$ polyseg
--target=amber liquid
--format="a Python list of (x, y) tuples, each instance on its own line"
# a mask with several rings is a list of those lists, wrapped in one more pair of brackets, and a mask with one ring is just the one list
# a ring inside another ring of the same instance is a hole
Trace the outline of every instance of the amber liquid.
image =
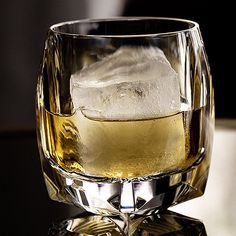
[(94, 176), (116, 178), (123, 178), (147, 176), (183, 169), (192, 165), (199, 157), (199, 153), (203, 146), (202, 134), (203, 130), (202, 108), (198, 110), (178, 113), (170, 116), (140, 120), (95, 120), (85, 116), (82, 112), (78, 111), (71, 116), (62, 116), (53, 114), (43, 109), (42, 132), (43, 140), (42, 144), (44, 152), (55, 160), (60, 166), (66, 170)]

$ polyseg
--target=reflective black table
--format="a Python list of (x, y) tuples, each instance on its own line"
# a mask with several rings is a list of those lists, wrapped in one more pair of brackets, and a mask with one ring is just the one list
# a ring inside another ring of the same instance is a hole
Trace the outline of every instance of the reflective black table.
[[(90, 217), (85, 219), (94, 225), (94, 219), (97, 225), (112, 222), (114, 229), (118, 225), (120, 230), (122, 227), (118, 219), (100, 218), (85, 214), (79, 215), (83, 211), (74, 207), (52, 201), (48, 197), (44, 183), (38, 155), (35, 131), (22, 131), (0, 132), (1, 166), (1, 230), (0, 235), (6, 236), (10, 235), (39, 236), (53, 235), (62, 236), (79, 235), (78, 233), (71, 234), (74, 228), (79, 229), (84, 222), (84, 217)], [(217, 120), (212, 162), (209, 179), (206, 192), (204, 196), (176, 206), (172, 208), (167, 213), (168, 217), (161, 218), (157, 215), (153, 218), (149, 218), (136, 220), (133, 226), (137, 232), (134, 235), (159, 235), (160, 229), (158, 225), (162, 225), (166, 232), (171, 231), (161, 235), (204, 235), (213, 236), (222, 235), (226, 236), (231, 235), (235, 235), (236, 229), (236, 197), (235, 199), (236, 187), (234, 181), (236, 174), (235, 168), (236, 164), (236, 120)], [(149, 234), (145, 231), (148, 227), (153, 227), (157, 230)], [(103, 235), (123, 235), (118, 230), (116, 234), (108, 233)], [(188, 216), (181, 218), (172, 211)], [(178, 230), (173, 234), (173, 227)], [(200, 221), (192, 219), (191, 218), (199, 219)]]

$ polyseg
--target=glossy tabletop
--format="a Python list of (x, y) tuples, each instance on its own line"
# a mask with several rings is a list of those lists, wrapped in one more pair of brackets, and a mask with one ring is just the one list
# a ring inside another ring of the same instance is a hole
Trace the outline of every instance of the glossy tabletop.
[[(11, 235), (26, 235), (42, 236), (47, 235), (50, 228), (55, 223), (79, 214), (81, 210), (74, 207), (52, 201), (48, 197), (44, 183), (37, 149), (36, 136), (34, 131), (12, 131), (10, 132), (0, 132), (1, 166), (1, 179), (3, 184), (1, 186), (1, 201), (2, 205), (1, 210), (1, 230), (0, 235), (6, 236)], [(181, 204), (171, 208), (170, 210), (201, 220), (204, 224), (208, 236), (229, 235), (235, 235), (236, 229), (236, 196), (235, 198), (236, 188), (235, 180), (236, 174), (236, 120), (216, 120), (216, 127), (211, 167), (206, 191), (204, 196)]]

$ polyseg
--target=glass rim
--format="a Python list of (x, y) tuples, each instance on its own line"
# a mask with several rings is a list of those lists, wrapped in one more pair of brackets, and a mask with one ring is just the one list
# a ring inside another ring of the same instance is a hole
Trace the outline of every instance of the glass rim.
[[(81, 37), (102, 38), (127, 38), (142, 37), (171, 36), (193, 31), (199, 28), (199, 24), (197, 22), (190, 20), (181, 18), (163, 17), (131, 17), (122, 16), (118, 17), (96, 18), (91, 18), (75, 20), (67, 21), (62, 22), (54, 24), (49, 27), (49, 29), (52, 33), (60, 35), (64, 35), (76, 37)], [(117, 21), (115, 22), (124, 21), (144, 21), (142, 20), (147, 20), (168, 21), (186, 23), (189, 27), (184, 28), (180, 30), (167, 31), (165, 32), (137, 34), (126, 34), (121, 35), (111, 34), (90, 34), (76, 33), (66, 32), (59, 29), (61, 27), (66, 25), (70, 25), (82, 23), (91, 23), (112, 22)]]

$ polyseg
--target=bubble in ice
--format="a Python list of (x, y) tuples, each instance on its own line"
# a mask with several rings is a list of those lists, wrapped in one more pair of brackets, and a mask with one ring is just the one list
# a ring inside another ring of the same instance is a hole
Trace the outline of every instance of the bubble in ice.
[(75, 109), (82, 109), (85, 115), (92, 118), (99, 119), (137, 119), (166, 116), (180, 111), (180, 89), (177, 74), (168, 61), (162, 50), (156, 47), (133, 47), (123, 46), (113, 53), (77, 72), (71, 76), (71, 96)]

